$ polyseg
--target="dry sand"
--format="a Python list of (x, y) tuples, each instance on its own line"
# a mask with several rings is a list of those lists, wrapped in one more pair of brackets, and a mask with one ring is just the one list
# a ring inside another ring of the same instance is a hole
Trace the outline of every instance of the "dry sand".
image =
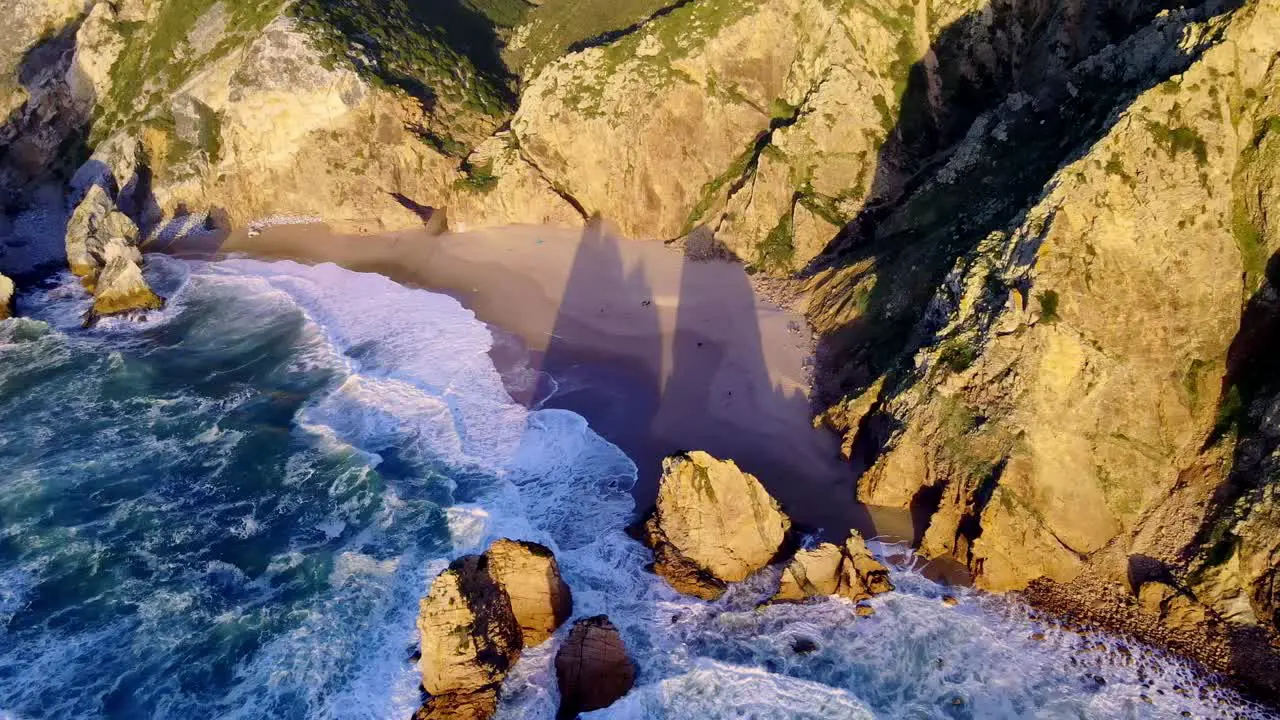
[(830, 432), (813, 429), (807, 395), (811, 339), (802, 318), (757, 299), (740, 264), (722, 261), (687, 262), (680, 252), (658, 243), (620, 240), (595, 225), (584, 231), (527, 226), (436, 236), (420, 230), (373, 236), (338, 236), (322, 226), (273, 226), (254, 238), (240, 232), (222, 242), (218, 252), (339, 264), (354, 270), (381, 273), (401, 283), (451, 293), (497, 330), (496, 361), (509, 369), (527, 361), (540, 372), (538, 383), (511, 382), (513, 394), (526, 403), (575, 410), (637, 462), (640, 474), (635, 494), (642, 510), (653, 503), (661, 458), (675, 451), (699, 449), (733, 460), (759, 477), (800, 525), (837, 537), (853, 526), (866, 534), (910, 538), (910, 522), (898, 511), (871, 511), (855, 502), (853, 473), (839, 457), (837, 440)]

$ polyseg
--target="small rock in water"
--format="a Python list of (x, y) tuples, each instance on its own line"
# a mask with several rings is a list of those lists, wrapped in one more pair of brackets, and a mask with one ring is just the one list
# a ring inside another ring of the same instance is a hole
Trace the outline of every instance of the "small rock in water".
[(944, 595), (942, 598), (942, 604), (948, 607), (953, 607), (957, 606), (959, 602), (957, 598), (951, 595)]
[(813, 640), (806, 638), (797, 638), (793, 640), (791, 647), (794, 654), (802, 655), (811, 653), (817, 650), (817, 645)]
[(1043, 632), (1035, 632), (1030, 635), (1030, 639), (1034, 641), (1044, 641), (1046, 636)]
[(875, 613), (874, 608), (869, 605), (863, 604), (859, 604), (855, 609), (856, 615), (860, 617), (872, 617)]

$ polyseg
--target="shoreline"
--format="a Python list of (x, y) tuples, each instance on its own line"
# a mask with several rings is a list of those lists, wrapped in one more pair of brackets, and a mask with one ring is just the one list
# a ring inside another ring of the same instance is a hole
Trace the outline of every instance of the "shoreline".
[[(444, 235), (416, 231), (347, 237), (313, 225), (271, 227), (252, 239), (242, 232), (228, 237), (219, 252), (269, 259), (335, 263), (352, 270), (380, 273), (403, 284), (452, 295), (496, 331), (492, 359), (503, 374), (527, 365), (545, 379), (533, 387), (508, 387), (515, 399), (528, 406), (567, 409), (584, 416), (594, 430), (623, 450), (637, 464), (636, 511), (640, 517), (653, 506), (662, 456), (698, 448), (737, 463), (760, 479), (801, 531), (839, 542), (850, 527), (865, 535), (910, 544), (914, 528), (908, 511), (858, 505), (853, 470), (838, 457), (838, 437), (811, 425), (808, 394), (812, 343), (803, 317), (759, 299), (739, 264), (721, 261), (684, 262), (679, 252), (658, 242), (620, 240), (602, 233), (526, 226)], [(1107, 633), (1164, 650), (1197, 664), (1202, 672), (1265, 706), (1275, 707), (1271, 692), (1228, 668), (1223, 652), (1239, 642), (1219, 627), (1206, 639), (1135, 622), (1133, 603), (1098, 592), (1039, 584), (1008, 596), (1048, 615), (1064, 628)], [(946, 560), (929, 560), (921, 571), (944, 584), (969, 585), (968, 569)], [(745, 392), (757, 414), (733, 416), (745, 404), (696, 392), (701, 384)], [(1261, 647), (1239, 648), (1260, 662), (1266, 659)], [(544, 385), (546, 374), (557, 379), (555, 388)]]
[(759, 478), (803, 532), (840, 540), (852, 527), (867, 537), (909, 541), (913, 532), (909, 512), (863, 506), (856, 501), (853, 471), (839, 456), (839, 439), (827, 430), (813, 428), (809, 397), (813, 342), (803, 316), (760, 300), (740, 264), (718, 260), (688, 260), (677, 250), (656, 242), (623, 240), (597, 224), (581, 230), (526, 225), (438, 236), (422, 229), (374, 235), (342, 235), (322, 225), (270, 226), (251, 238), (245, 230), (231, 234), (215, 247), (170, 246), (163, 251), (181, 257), (240, 254), (261, 259), (337, 264), (352, 270), (379, 273), (403, 284), (452, 295), (496, 331), (493, 358), (504, 377), (523, 362), (538, 375), (533, 386), (510, 387), (513, 397), (527, 406), (566, 409), (585, 416), (593, 429), (625, 452), (637, 464), (638, 478), (632, 493), (641, 514), (653, 506), (663, 456), (698, 449), (735, 462)]

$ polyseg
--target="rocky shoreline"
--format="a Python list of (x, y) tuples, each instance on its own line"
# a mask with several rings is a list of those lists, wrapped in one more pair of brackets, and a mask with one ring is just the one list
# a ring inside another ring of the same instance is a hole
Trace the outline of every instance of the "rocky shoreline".
[[(560, 644), (553, 662), (561, 699), (558, 717), (575, 718), (579, 713), (608, 707), (627, 693), (635, 683), (637, 671), (618, 630), (605, 615), (578, 619), (566, 635), (557, 632), (572, 615), (572, 590), (563, 582), (553, 551), (539, 544), (499, 539), (482, 554), (463, 556), (435, 579), (421, 605), (417, 623), (420, 636), (419, 664), (423, 690), (429, 696), (413, 720), (485, 720), (496, 713), (502, 681), (522, 652), (555, 637)], [(857, 603), (893, 590), (886, 567), (870, 553), (856, 530), (842, 547), (824, 543), (811, 550), (797, 550), (789, 519), (756, 478), (741, 471), (732, 461), (715, 459), (702, 451), (669, 457), (664, 463), (657, 506), (646, 524), (654, 560), (653, 571), (681, 593), (709, 601), (718, 599), (730, 584), (745, 581), (772, 564), (785, 564), (776, 593), (766, 602), (797, 602), (839, 595)], [(872, 614), (871, 607), (860, 603), (855, 610), (860, 617)]]

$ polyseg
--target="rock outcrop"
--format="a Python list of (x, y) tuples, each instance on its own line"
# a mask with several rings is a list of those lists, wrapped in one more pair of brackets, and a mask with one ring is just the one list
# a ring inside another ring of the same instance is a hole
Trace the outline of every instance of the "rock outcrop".
[(498, 687), (524, 648), (536, 645), (551, 635), (571, 615), (571, 595), (560, 577), (558, 566), (550, 550), (534, 543), (500, 540), (483, 554), (461, 557), (435, 579), (427, 595), (421, 602), (417, 623), (420, 639), (420, 667), (423, 688), (432, 696), (415, 717), (425, 720), (488, 718), (496, 708)]
[(161, 309), (165, 302), (151, 290), (141, 272), (142, 255), (138, 248), (139, 231), (135, 223), (116, 208), (106, 190), (96, 184), (90, 187), (84, 198), (74, 211), (68, 224), (65, 242), (68, 265), (94, 295), (94, 301), (87, 322), (114, 315)]
[(606, 616), (597, 616), (577, 621), (555, 657), (555, 668), (561, 699), (558, 718), (575, 718), (578, 713), (606, 708), (629, 692), (634, 684), (636, 671), (619, 632)]
[(13, 314), (15, 286), (12, 280), (4, 275), (0, 275), (0, 320), (9, 319)]
[(817, 597), (838, 595), (856, 602), (894, 590), (886, 567), (872, 554), (859, 534), (852, 530), (850, 537), (841, 547), (826, 542), (813, 549), (799, 551), (783, 571), (779, 588), (772, 601), (797, 601)]
[(646, 524), (647, 539), (655, 554), (655, 571), (679, 591), (705, 599), (716, 599), (723, 593), (726, 583), (742, 581), (774, 560), (788, 535), (790, 520), (756, 478), (742, 471), (731, 461), (718, 460), (704, 452), (697, 451), (664, 459), (655, 513)]

